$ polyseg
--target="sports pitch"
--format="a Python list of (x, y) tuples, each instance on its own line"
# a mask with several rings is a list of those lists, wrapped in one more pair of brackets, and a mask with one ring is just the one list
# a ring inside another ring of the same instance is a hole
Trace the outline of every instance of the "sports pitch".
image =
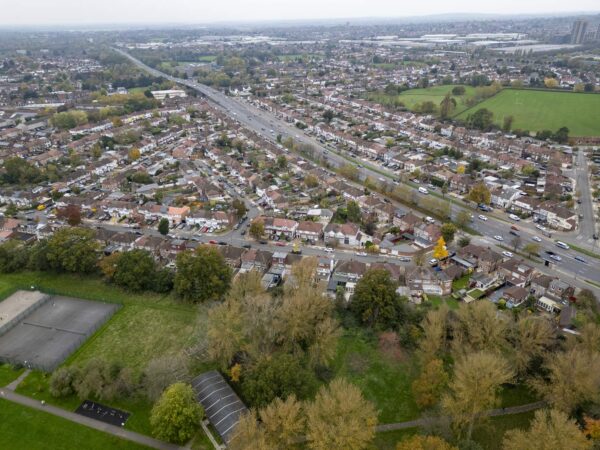
[(553, 91), (532, 90), (505, 89), (496, 95), (459, 114), (455, 118), (465, 121), (469, 115), (482, 108), (486, 108), (494, 113), (494, 122), (501, 127), (505, 117), (513, 115), (512, 128), (533, 131), (549, 130), (554, 132), (565, 125), (570, 131), (570, 136), (579, 137), (600, 136), (600, 94), (593, 94)]
[[(30, 309), (24, 316), (20, 314), (14, 317), (14, 323), (0, 335), (0, 361), (8, 362), (48, 371), (52, 370), (61, 363), (75, 350), (118, 309), (118, 305), (83, 300), (66, 297), (53, 297), (43, 296), (35, 308)], [(18, 302), (20, 297), (24, 299), (30, 298), (30, 292), (18, 291), (4, 301)]]

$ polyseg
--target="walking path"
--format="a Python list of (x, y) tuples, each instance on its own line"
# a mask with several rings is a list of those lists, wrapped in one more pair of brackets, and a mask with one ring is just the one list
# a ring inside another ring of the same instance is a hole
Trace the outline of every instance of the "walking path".
[(149, 447), (161, 450), (180, 450), (181, 447), (154, 439), (153, 438), (93, 419), (47, 404), (44, 404), (37, 400), (15, 393), (13, 388), (19, 384), (15, 382), (0, 390), (0, 398), (7, 400), (66, 419), (79, 424), (85, 426)]
[(18, 385), (29, 375), (30, 371), (31, 370), (27, 369), (16, 379), (12, 382), (5, 386), (5, 388), (11, 391), (15, 391)]
[[(543, 401), (539, 401), (533, 403), (505, 408), (500, 408), (487, 411), (482, 415), (493, 417), (499, 416), (522, 413), (542, 408), (547, 404)], [(421, 418), (413, 420), (397, 423), (387, 424), (383, 424), (376, 427), (376, 432), (382, 432), (405, 429), (422, 426), (437, 418)]]

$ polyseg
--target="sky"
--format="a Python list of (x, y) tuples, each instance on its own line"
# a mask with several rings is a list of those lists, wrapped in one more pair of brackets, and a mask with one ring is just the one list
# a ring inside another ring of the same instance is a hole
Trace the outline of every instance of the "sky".
[(600, 11), (600, 2), (596, 0), (513, 0), (492, 1), (472, 0), (428, 0), (424, 1), (402, 0), (189, 0), (0, 0), (0, 24), (9, 26), (32, 25), (150, 23), (171, 23), (202, 24), (215, 22), (320, 19), (378, 17), (389, 18), (450, 13), (504, 14), (581, 12)]

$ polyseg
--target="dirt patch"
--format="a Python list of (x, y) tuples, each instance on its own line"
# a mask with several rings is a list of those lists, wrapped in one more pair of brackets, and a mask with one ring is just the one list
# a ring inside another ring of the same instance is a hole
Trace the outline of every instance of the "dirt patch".
[(378, 346), (380, 352), (389, 360), (395, 362), (401, 362), (405, 360), (406, 355), (401, 346), (399, 337), (397, 333), (392, 331), (386, 331), (388, 332), (383, 332), (379, 335)]

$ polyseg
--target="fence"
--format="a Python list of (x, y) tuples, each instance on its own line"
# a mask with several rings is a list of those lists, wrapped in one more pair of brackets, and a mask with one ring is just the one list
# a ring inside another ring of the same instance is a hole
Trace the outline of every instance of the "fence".
[(20, 321), (33, 312), (48, 302), (51, 297), (48, 295), (44, 295), (39, 301), (31, 305), (27, 308), (12, 318), (0, 327), (0, 336), (1, 336), (17, 325)]
[[(46, 372), (51, 372), (59, 366), (63, 362), (87, 340), (92, 335), (101, 327), (113, 316), (115, 312), (121, 308), (121, 305), (116, 304), (112, 304), (113, 307), (104, 314), (102, 318), (96, 321), (93, 326), (88, 329), (85, 333), (81, 333), (76, 340), (60, 352), (57, 356), (53, 357), (51, 362), (46, 363), (42, 362), (25, 361), (21, 359), (0, 356), (0, 362), (10, 364), (17, 367), (25, 367)], [(60, 330), (69, 332), (58, 328), (52, 327), (53, 330)], [(70, 333), (74, 335), (78, 333), (71, 331)], [(48, 300), (52, 297), (48, 296)], [(33, 311), (32, 309), (29, 313)]]

